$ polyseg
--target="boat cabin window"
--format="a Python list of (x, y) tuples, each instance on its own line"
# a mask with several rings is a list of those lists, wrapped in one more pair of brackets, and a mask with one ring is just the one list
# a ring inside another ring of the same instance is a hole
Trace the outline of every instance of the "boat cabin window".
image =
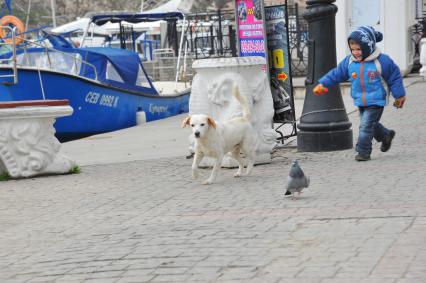
[(107, 64), (106, 75), (106, 79), (115, 81), (123, 83), (125, 82), (123, 80), (113, 65), (108, 61)]
[(44, 52), (25, 52), (17, 55), (17, 64), (23, 66), (35, 67), (40, 68), (53, 70), (61, 72), (78, 74), (80, 71), (82, 62), (82, 58), (80, 54), (68, 54), (57, 52)]
[(146, 87), (150, 88), (150, 85), (146, 76), (145, 73), (141, 67), (140, 65), (138, 69), (138, 74), (137, 78), (136, 85), (144, 87)]

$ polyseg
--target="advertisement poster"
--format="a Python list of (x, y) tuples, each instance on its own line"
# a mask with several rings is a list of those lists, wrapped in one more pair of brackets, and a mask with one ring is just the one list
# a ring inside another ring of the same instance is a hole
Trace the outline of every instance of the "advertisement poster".
[(289, 49), (288, 37), (286, 21), (286, 5), (278, 5), (276, 6), (265, 7), (265, 25), (266, 27), (269, 69), (271, 84), (271, 89), (274, 101), (274, 106), (276, 113), (285, 112), (291, 110), (290, 101), (290, 97), (292, 94), (292, 88), (290, 74)]
[(263, 5), (262, 0), (237, 0), (235, 4), (237, 15), (236, 15), (238, 26), (237, 28), (239, 37), (240, 51), (240, 56), (259, 56), (266, 57), (265, 52), (265, 43), (264, 24), (262, 15), (263, 15), (262, 11)]

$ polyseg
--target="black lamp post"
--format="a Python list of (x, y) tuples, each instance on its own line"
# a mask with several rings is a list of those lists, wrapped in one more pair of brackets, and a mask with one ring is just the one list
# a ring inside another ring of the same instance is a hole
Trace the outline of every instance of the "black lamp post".
[(332, 4), (336, 0), (307, 0), (307, 10), (303, 15), (309, 24), (309, 44), (308, 75), (305, 82), (306, 92), (302, 114), (298, 127), (299, 129), (297, 138), (298, 150), (301, 151), (314, 152), (340, 150), (349, 149), (353, 147), (353, 137), (351, 127), (351, 123), (348, 118), (340, 90), (339, 86), (330, 88), (328, 93), (321, 96), (314, 96), (313, 89), (318, 83), (318, 79), (336, 66), (336, 57), (335, 16), (338, 8)]

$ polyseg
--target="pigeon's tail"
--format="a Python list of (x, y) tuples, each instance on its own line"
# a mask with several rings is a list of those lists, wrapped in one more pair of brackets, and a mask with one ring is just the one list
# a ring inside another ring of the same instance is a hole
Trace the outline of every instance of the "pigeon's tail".
[(307, 186), (305, 187), (308, 187), (310, 183), (310, 178), (306, 176), (306, 177)]
[(232, 93), (235, 98), (239, 101), (242, 107), (243, 111), (243, 118), (250, 122), (251, 119), (251, 115), (249, 105), (247, 100), (246, 97), (242, 96), (240, 93), (238, 85), (234, 84)]
[(288, 189), (285, 193), (285, 196), (290, 195), (292, 194)]

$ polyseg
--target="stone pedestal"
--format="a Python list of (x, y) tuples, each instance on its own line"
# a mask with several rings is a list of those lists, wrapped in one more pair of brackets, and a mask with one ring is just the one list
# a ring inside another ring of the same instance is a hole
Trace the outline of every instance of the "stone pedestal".
[(70, 172), (75, 165), (74, 161), (65, 156), (60, 153), (60, 144), (54, 135), (55, 131), (53, 125), (57, 117), (72, 115), (73, 109), (68, 105), (68, 101), (22, 101), (20, 102), (0, 102), (0, 174), (7, 173), (13, 178), (31, 177), (31, 176), (47, 174), (61, 174)]
[[(232, 99), (232, 88), (234, 84), (238, 85), (241, 94), (245, 96), (250, 106), (252, 117), (251, 123), (258, 133), (259, 141), (259, 146), (257, 152), (256, 164), (264, 163), (268, 163), (272, 160), (270, 154), (276, 143), (276, 134), (272, 127), (272, 120), (274, 113), (272, 97), (270, 88), (266, 73), (261, 69), (266, 63), (264, 57), (234, 57), (230, 58), (220, 58), (197, 60), (193, 64), (193, 69), (197, 72), (193, 80), (191, 94), (189, 104), (189, 114), (205, 114), (209, 115), (216, 121), (222, 122), (234, 117), (242, 116), (242, 106), (234, 99)], [(234, 167), (238, 164), (231, 158), (227, 156), (223, 162), (222, 166), (227, 167)], [(200, 166), (209, 166), (213, 164), (210, 159), (205, 158)]]

